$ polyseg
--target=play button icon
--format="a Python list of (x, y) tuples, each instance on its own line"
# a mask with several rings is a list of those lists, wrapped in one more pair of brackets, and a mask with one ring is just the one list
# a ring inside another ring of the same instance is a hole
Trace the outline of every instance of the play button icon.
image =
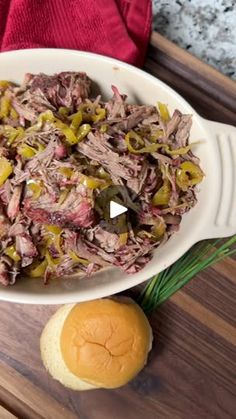
[(136, 199), (136, 194), (131, 190), (124, 186), (118, 185), (111, 185), (101, 191), (96, 198), (95, 203), (95, 209), (98, 223), (103, 230), (113, 233), (120, 234), (127, 232), (129, 225), (135, 228), (139, 212), (139, 204)]
[(128, 211), (128, 209), (124, 206), (114, 201), (110, 201), (110, 218), (112, 219)]

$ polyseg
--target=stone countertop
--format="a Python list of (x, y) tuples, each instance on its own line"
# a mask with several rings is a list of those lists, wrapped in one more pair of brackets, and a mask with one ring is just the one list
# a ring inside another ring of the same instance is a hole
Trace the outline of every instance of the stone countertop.
[(168, 39), (180, 46), (207, 63), (211, 65), (226, 75), (236, 80), (236, 0), (153, 0), (153, 28)]

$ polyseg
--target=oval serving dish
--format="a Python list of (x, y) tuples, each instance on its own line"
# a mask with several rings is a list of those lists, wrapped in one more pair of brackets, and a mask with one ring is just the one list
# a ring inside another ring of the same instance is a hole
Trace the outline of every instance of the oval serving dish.
[(22, 303), (43, 304), (59, 304), (89, 300), (110, 295), (132, 287), (146, 280), (164, 269), (173, 263), (180, 257), (195, 243), (204, 239), (230, 236), (236, 233), (236, 128), (231, 126), (206, 120), (199, 116), (191, 106), (178, 94), (168, 86), (156, 78), (132, 66), (113, 59), (95, 54), (70, 50), (52, 49), (35, 49), (0, 53), (0, 79), (6, 79), (20, 84), (26, 72), (51, 74), (62, 71), (84, 71), (94, 81), (102, 95), (106, 98), (111, 96), (110, 86), (115, 84), (122, 93), (128, 94), (129, 103), (156, 104), (157, 100), (167, 104), (171, 113), (177, 108), (183, 113), (193, 114), (193, 121), (190, 142), (199, 141), (193, 152), (200, 158), (201, 166), (205, 174), (205, 178), (198, 188), (198, 203), (190, 212), (184, 215), (179, 232), (173, 235), (169, 241), (155, 251), (152, 259), (139, 273), (130, 276), (117, 269), (109, 269), (98, 273), (89, 278), (71, 277), (53, 280), (46, 287), (40, 279), (21, 279), (12, 287), (0, 288), (0, 300)]

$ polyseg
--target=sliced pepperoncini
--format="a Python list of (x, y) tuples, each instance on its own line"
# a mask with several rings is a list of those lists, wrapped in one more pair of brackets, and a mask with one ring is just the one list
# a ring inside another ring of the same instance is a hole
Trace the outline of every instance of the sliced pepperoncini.
[(167, 105), (164, 104), (160, 102), (158, 102), (158, 108), (161, 118), (164, 122), (168, 122), (170, 120), (170, 116)]
[(46, 122), (54, 122), (55, 120), (56, 119), (51, 110), (48, 110), (44, 112), (39, 115), (38, 119), (38, 123), (42, 124)]
[(162, 221), (158, 222), (160, 223), (154, 225), (151, 230), (152, 233), (156, 240), (157, 239), (161, 239), (165, 233), (166, 231), (166, 226), (164, 222)]
[(16, 128), (14, 128), (10, 126), (5, 126), (4, 131), (4, 135), (7, 139), (7, 145), (10, 146), (15, 142), (22, 139), (24, 136), (25, 131), (24, 130), (22, 127)]
[[(142, 146), (145, 144), (143, 140), (140, 135), (138, 135), (135, 131), (131, 130), (125, 136), (125, 141), (127, 145), (128, 150), (133, 153), (135, 154), (137, 153), (141, 153), (144, 148), (134, 148), (133, 144), (138, 146)], [(131, 142), (132, 140), (132, 143)]]
[(128, 233), (126, 232), (122, 233), (119, 235), (119, 244), (122, 246), (126, 245), (128, 240)]
[(0, 105), (0, 118), (4, 118), (9, 116), (11, 109), (11, 103), (10, 99), (4, 96), (1, 98)]
[(152, 199), (152, 202), (154, 206), (165, 205), (167, 205), (169, 202), (171, 195), (171, 185), (168, 179), (164, 179), (163, 185), (154, 195)]
[(186, 161), (181, 164), (179, 169), (177, 169), (176, 174), (176, 182), (180, 189), (184, 190), (185, 191), (190, 187), (195, 185), (201, 182), (203, 178), (204, 175), (202, 171), (199, 166), (189, 161)]
[(50, 268), (55, 269), (57, 265), (61, 262), (61, 259), (59, 258), (54, 258), (51, 256), (49, 251), (47, 249), (45, 256), (45, 258), (47, 262), (47, 264)]
[(15, 120), (17, 120), (19, 116), (16, 110), (15, 110), (12, 106), (10, 112), (10, 117)]
[(186, 147), (182, 147), (177, 149), (170, 149), (167, 145), (166, 149), (166, 152), (171, 155), (183, 155), (188, 153), (188, 152), (191, 148), (191, 146), (195, 143), (192, 143), (192, 145), (184, 146)]
[(29, 189), (32, 193), (32, 198), (35, 200), (39, 198), (42, 192), (43, 186), (41, 185), (43, 185), (41, 181), (37, 181), (32, 179), (27, 181), (27, 189)]
[(0, 157), (0, 186), (2, 186), (7, 179), (11, 174), (13, 171), (12, 165), (11, 164), (9, 160), (4, 157)]
[(70, 128), (74, 131), (77, 131), (82, 122), (83, 118), (82, 113), (83, 112), (79, 111), (78, 112), (74, 114), (69, 117), (69, 120), (71, 120)]
[(27, 269), (26, 267), (26, 272), (28, 275), (29, 276), (33, 278), (38, 278), (43, 277), (45, 272), (48, 265), (47, 260), (45, 259), (42, 261), (34, 261)]
[(51, 245), (53, 245), (57, 251), (59, 255), (59, 256), (63, 256), (63, 253), (61, 247), (62, 243), (62, 239), (60, 235), (60, 234), (58, 235), (53, 235), (48, 239), (47, 243), (47, 247)]
[(69, 256), (74, 262), (79, 263), (85, 266), (88, 266), (90, 262), (87, 259), (81, 258), (73, 251), (72, 250), (68, 251), (68, 253)]
[(17, 252), (15, 247), (14, 245), (10, 245), (12, 246), (8, 246), (5, 250), (4, 253), (14, 261), (17, 262), (21, 260), (21, 258)]
[(192, 145), (194, 145), (194, 143), (191, 144), (185, 147), (183, 147), (176, 149), (170, 149), (169, 145), (168, 145), (164, 143), (153, 143), (141, 148), (134, 148), (133, 143), (132, 145), (131, 140), (137, 144), (140, 145), (144, 145), (144, 142), (142, 138), (135, 131), (131, 130), (130, 132), (126, 134), (125, 139), (127, 146), (128, 150), (133, 153), (136, 154), (149, 153), (153, 153), (157, 151), (162, 148), (167, 154), (172, 155), (181, 155), (185, 154), (190, 150)]
[(104, 166), (100, 166), (96, 173), (97, 173), (97, 176), (102, 179), (106, 180), (110, 180), (110, 176), (108, 172), (106, 172), (104, 168), (102, 167)]
[(95, 189), (101, 187), (107, 186), (107, 182), (104, 181), (104, 180), (92, 177), (86, 176), (87, 175), (82, 175), (79, 182), (85, 186), (90, 189)]
[(9, 81), (4, 80), (0, 80), (0, 90), (1, 88), (4, 89), (8, 88), (11, 84)]
[(73, 169), (66, 167), (61, 167), (63, 168), (59, 168), (58, 171), (61, 174), (68, 178), (70, 178), (74, 172), (73, 173)]
[(95, 116), (94, 111), (94, 105), (92, 104), (86, 103), (81, 105), (80, 104), (79, 111), (83, 112), (82, 113), (82, 120), (87, 123), (93, 121), (92, 117)]
[(84, 138), (85, 138), (90, 131), (92, 127), (88, 124), (78, 125), (82, 122), (80, 121), (81, 117), (81, 114), (80, 116), (81, 111), (79, 111), (75, 114), (74, 115), (74, 120), (70, 115), (69, 119), (73, 120), (72, 121), (70, 126), (69, 126), (53, 115), (52, 111), (46, 111), (39, 116), (38, 120), (39, 124), (41, 124), (47, 122), (47, 121), (53, 123), (53, 125), (61, 131), (64, 135), (68, 144), (70, 145), (74, 145), (76, 144)]
[(64, 117), (67, 117), (70, 111), (70, 109), (66, 107), (60, 107), (58, 111), (58, 113)]
[(153, 236), (153, 234), (145, 230), (142, 230), (137, 233), (138, 237), (141, 237), (143, 239), (147, 238), (151, 239)]
[(34, 148), (26, 144), (21, 144), (17, 149), (19, 155), (26, 159), (29, 159), (33, 157), (37, 154), (37, 150)]
[(150, 141), (152, 142), (156, 142), (159, 138), (163, 137), (164, 133), (163, 130), (158, 130), (150, 136)]
[(99, 106), (98, 106), (95, 111), (95, 114), (91, 116), (92, 121), (96, 123), (97, 122), (101, 121), (101, 120), (105, 119), (106, 115), (106, 110), (103, 108)]
[(65, 137), (68, 144), (73, 145), (74, 145), (78, 143), (78, 139), (73, 130), (60, 120), (56, 120), (55, 122), (55, 126), (60, 130), (61, 130)]
[(87, 136), (91, 129), (91, 125), (89, 124), (82, 124), (79, 128), (77, 134), (77, 143), (79, 142)]
[(135, 146), (141, 146), (145, 145), (144, 140), (134, 131), (132, 130), (126, 134), (125, 139), (127, 146), (128, 150), (133, 153), (136, 154), (149, 153), (156, 152), (158, 149), (166, 146), (166, 144), (156, 144), (158, 143), (148, 145), (144, 147), (135, 148)]
[(69, 188), (65, 189), (60, 193), (60, 196), (58, 202), (60, 205), (65, 201), (68, 196), (69, 192), (70, 192)]
[(47, 231), (55, 235), (59, 235), (61, 234), (63, 230), (59, 227), (55, 225), (48, 225), (48, 224), (44, 226)]
[(39, 124), (42, 124), (46, 122), (50, 122), (63, 133), (65, 137), (68, 144), (73, 145), (78, 143), (78, 140), (73, 130), (67, 125), (59, 119), (54, 116), (52, 112), (52, 111), (49, 110), (45, 112), (41, 114), (40, 113), (38, 120)]
[(102, 124), (100, 128), (100, 132), (102, 133), (106, 133), (108, 129), (108, 124)]

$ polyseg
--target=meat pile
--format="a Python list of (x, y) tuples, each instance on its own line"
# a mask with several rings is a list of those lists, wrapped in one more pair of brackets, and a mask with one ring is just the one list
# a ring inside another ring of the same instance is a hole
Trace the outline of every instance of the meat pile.
[[(33, 277), (43, 277), (46, 284), (50, 278), (79, 273), (88, 276), (104, 267), (115, 266), (131, 274), (141, 270), (152, 256), (153, 249), (166, 241), (172, 233), (178, 231), (182, 215), (196, 204), (195, 187), (204, 177), (197, 160), (188, 144), (192, 118), (176, 110), (171, 118), (165, 105), (159, 103), (159, 110), (156, 106), (128, 105), (126, 95), (121, 95), (116, 87), (112, 86), (113, 97), (105, 103), (100, 96), (93, 98), (90, 93), (91, 81), (85, 73), (64, 72), (52, 76), (27, 74), (20, 88), (5, 80), (0, 82), (0, 283), (5, 286), (14, 284), (17, 276), (21, 274)], [(126, 226), (126, 232), (121, 234), (109, 232), (102, 228), (103, 215), (98, 207), (97, 198), (102, 191), (112, 185), (119, 185), (127, 189), (127, 199), (139, 205), (140, 210), (134, 225), (127, 212), (123, 221)]]

